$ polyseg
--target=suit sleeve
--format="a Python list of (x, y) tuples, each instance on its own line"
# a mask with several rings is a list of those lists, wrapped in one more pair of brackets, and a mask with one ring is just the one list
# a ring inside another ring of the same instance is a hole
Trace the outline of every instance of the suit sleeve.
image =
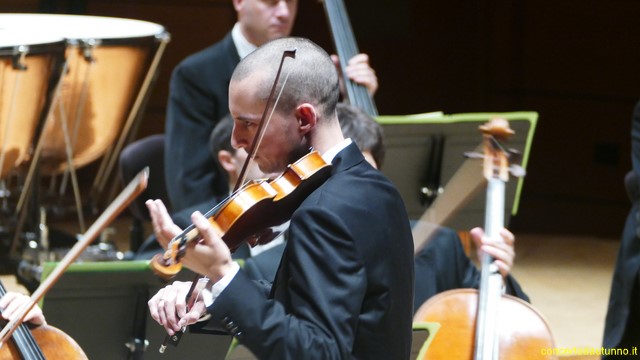
[[(348, 230), (339, 217), (325, 210), (316, 209), (312, 211), (307, 210), (291, 223), (290, 236), (284, 256), (287, 256), (286, 268), (280, 270), (276, 281), (287, 284), (271, 291), (275, 298), (287, 299), (285, 303), (269, 298), (241, 271), (209, 309), (214, 324), (219, 324), (233, 334), (260, 359), (294, 359), (302, 356), (306, 359), (334, 359), (349, 358), (354, 341), (358, 318), (365, 294), (366, 279), (363, 265), (358, 259), (353, 240)], [(286, 296), (278, 297), (278, 291), (287, 292)]]
[(170, 93), (168, 101), (166, 124), (165, 175), (167, 182), (167, 188), (170, 199), (175, 212), (215, 196), (214, 190), (216, 182), (217, 170), (209, 150), (208, 144), (210, 134), (218, 120), (215, 116), (217, 105), (214, 98), (207, 92), (204, 84), (197, 83), (198, 75), (196, 70), (181, 63), (173, 72), (170, 84)]

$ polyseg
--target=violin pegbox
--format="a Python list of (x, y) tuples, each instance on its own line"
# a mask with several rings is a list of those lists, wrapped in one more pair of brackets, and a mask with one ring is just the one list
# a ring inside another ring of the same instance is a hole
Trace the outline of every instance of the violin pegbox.
[(506, 149), (503, 145), (515, 132), (511, 129), (507, 120), (500, 117), (493, 117), (486, 123), (478, 127), (483, 134), (483, 154), (471, 152), (465, 153), (465, 157), (472, 158), (483, 159), (483, 171), (486, 179), (497, 178), (507, 183), (510, 174), (515, 177), (521, 177), (525, 175), (525, 170), (519, 164), (522, 157), (520, 152), (514, 149)]

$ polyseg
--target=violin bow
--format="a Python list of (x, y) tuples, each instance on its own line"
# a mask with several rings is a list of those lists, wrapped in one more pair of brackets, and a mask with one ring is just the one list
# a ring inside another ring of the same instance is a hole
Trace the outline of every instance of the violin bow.
[[(234, 192), (238, 190), (244, 183), (246, 179), (246, 173), (249, 165), (254, 159), (258, 148), (262, 141), (267, 126), (270, 122), (283, 91), (291, 71), (288, 71), (278, 94), (274, 99), (274, 97), (284, 63), (285, 59), (288, 57), (295, 59), (296, 49), (284, 51), (281, 59), (277, 73), (268, 98), (255, 136), (249, 149), (247, 158), (244, 163), (238, 178), (234, 187)], [(266, 117), (268, 112), (270, 116)]]
[[(257, 130), (246, 159), (236, 182), (232, 193), (236, 193), (242, 186), (246, 179), (246, 175), (250, 162), (254, 159), (258, 148), (264, 136), (265, 130), (273, 115), (283, 91), (291, 71), (287, 72), (285, 79), (276, 97), (274, 98), (284, 62), (287, 57), (294, 59), (297, 49), (284, 51), (268, 98)], [(184, 328), (172, 335), (166, 335), (159, 349), (159, 353), (164, 353), (169, 344), (175, 347), (177, 347), (182, 336), (185, 330)], [(200, 293), (199, 290), (194, 297), (194, 292), (203, 277), (199, 274), (196, 274), (188, 291), (186, 297), (188, 306), (187, 311), (193, 305)], [(169, 245), (171, 248), (171, 243), (178, 238), (185, 239), (184, 233), (198, 232), (192, 224), (181, 234), (172, 239)], [(206, 214), (213, 213), (215, 208), (216, 209), (222, 204), (218, 204), (210, 211)], [(184, 244), (181, 244), (182, 247), (187, 242), (183, 240)]]

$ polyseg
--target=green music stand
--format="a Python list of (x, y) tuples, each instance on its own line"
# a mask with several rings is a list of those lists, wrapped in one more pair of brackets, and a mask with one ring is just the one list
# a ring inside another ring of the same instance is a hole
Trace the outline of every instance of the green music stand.
[[(72, 264), (46, 294), (41, 304), (48, 323), (60, 329), (75, 339), (85, 352), (89, 359), (95, 360), (138, 359), (178, 360), (183, 359), (224, 359), (231, 342), (231, 336), (187, 333), (182, 338), (178, 347), (169, 346), (163, 355), (158, 350), (166, 335), (165, 330), (150, 317), (147, 305), (147, 300), (165, 285), (154, 275), (149, 266), (149, 261), (115, 261), (113, 262), (89, 262)], [(135, 357), (128, 346), (142, 345), (145, 338), (149, 344), (145, 351)], [(195, 277), (189, 270), (182, 270), (175, 280), (190, 281)], [(57, 263), (45, 263), (42, 276), (43, 280), (51, 273)]]
[[(477, 128), (495, 116), (506, 118), (515, 134), (505, 145), (520, 152), (522, 156), (520, 165), (526, 170), (539, 113), (529, 111), (520, 112), (444, 114), (440, 112), (401, 116), (380, 116), (376, 118), (383, 127), (386, 145), (386, 157), (381, 171), (387, 175), (400, 191), (411, 219), (418, 219), (428, 207), (422, 195), (423, 179), (429, 170), (435, 141), (442, 141), (440, 160), (440, 185), (444, 187), (456, 171), (466, 159), (463, 153), (474, 151), (482, 142), (482, 135)], [(482, 192), (472, 200), (447, 224), (439, 224), (462, 230), (467, 230), (484, 224), (485, 194)], [(506, 206), (505, 223), (518, 212), (519, 200), (525, 178), (511, 178), (506, 187)], [(479, 162), (477, 176), (482, 177), (482, 160), (475, 160)]]

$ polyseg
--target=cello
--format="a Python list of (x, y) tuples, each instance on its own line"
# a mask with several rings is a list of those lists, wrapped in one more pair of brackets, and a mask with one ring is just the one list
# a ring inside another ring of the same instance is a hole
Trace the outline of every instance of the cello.
[[(28, 325), (22, 322), (14, 332), (10, 341), (4, 346), (0, 347), (0, 359), (4, 360), (17, 359), (37, 360), (42, 359), (88, 359), (83, 351), (73, 338), (62, 331), (50, 325), (44, 324), (32, 328)], [(8, 293), (2, 283), (0, 283), (0, 298)]]
[[(480, 289), (460, 289), (443, 292), (427, 300), (418, 310), (414, 316), (414, 322), (438, 322), (441, 326), (426, 352), (424, 359), (480, 359), (484, 360), (509, 359), (550, 359), (551, 355), (544, 355), (542, 349), (554, 348), (554, 341), (548, 324), (539, 312), (529, 304), (522, 300), (512, 296), (502, 294), (502, 277), (489, 254), (483, 254), (481, 261), (482, 267), (481, 272)], [(487, 181), (487, 199), (485, 219), (485, 231), (487, 237), (500, 241), (499, 231), (504, 226), (504, 188), (509, 176), (508, 154), (500, 142), (513, 134), (506, 119), (494, 118), (480, 128), (484, 135), (483, 149), (484, 175)]]

